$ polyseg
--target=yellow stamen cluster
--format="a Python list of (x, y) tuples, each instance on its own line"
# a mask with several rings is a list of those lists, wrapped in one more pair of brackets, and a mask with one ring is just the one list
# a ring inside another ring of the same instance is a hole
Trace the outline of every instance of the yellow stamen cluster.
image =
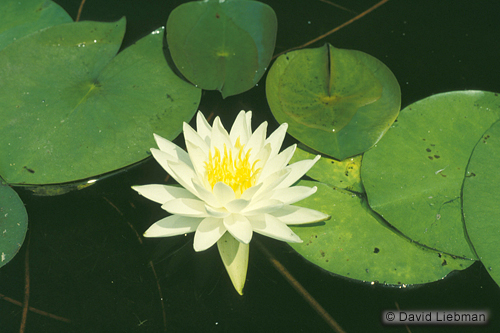
[(257, 160), (250, 166), (250, 148), (244, 155), (244, 145), (240, 145), (239, 137), (236, 142), (235, 147), (238, 151), (237, 155), (233, 158), (232, 150), (228, 150), (224, 143), (224, 151), (223, 155), (218, 148), (214, 148), (214, 155), (210, 150), (208, 160), (205, 164), (205, 166), (208, 179), (212, 189), (217, 182), (222, 182), (230, 186), (234, 191), (238, 199), (244, 191), (255, 184), (258, 175), (261, 169), (256, 169)]

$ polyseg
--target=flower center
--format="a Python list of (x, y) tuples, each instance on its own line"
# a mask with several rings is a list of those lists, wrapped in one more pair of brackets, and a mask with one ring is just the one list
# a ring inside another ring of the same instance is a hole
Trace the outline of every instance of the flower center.
[(208, 160), (205, 164), (205, 167), (208, 179), (212, 189), (217, 182), (222, 182), (230, 186), (234, 191), (237, 199), (239, 198), (244, 191), (255, 184), (257, 177), (261, 170), (260, 168), (256, 170), (257, 159), (251, 166), (249, 161), (251, 148), (245, 154), (243, 150), (244, 145), (240, 145), (239, 137), (234, 145), (238, 152), (233, 155), (232, 149), (228, 151), (226, 146), (224, 143), (224, 151), (223, 155), (218, 148), (214, 148), (214, 155), (210, 150)]

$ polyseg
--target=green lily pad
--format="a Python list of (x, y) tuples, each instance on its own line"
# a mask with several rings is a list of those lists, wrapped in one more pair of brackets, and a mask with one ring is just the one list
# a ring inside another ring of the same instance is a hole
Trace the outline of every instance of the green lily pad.
[(57, 25), (34, 33), (9, 45), (0, 52), (0, 88), (3, 93), (0, 99), (0, 174), (10, 184), (43, 184), (69, 182), (102, 174), (130, 165), (149, 156), (149, 148), (155, 146), (153, 132), (171, 140), (181, 132), (183, 121), (189, 121), (196, 111), (201, 95), (201, 91), (177, 77), (167, 64), (163, 52), (163, 29), (154, 31), (117, 55), (125, 30), (125, 19), (113, 23), (83, 22)]
[(380, 61), (361, 51), (336, 49), (328, 43), (321, 48), (300, 50), (287, 53), (279, 57), (273, 65), (268, 75), (266, 83), (266, 94), (272, 113), (280, 123), (287, 122), (289, 126), (288, 132), (300, 141), (315, 150), (340, 160), (359, 154), (373, 146), (383, 135), (397, 117), (400, 106), (400, 89), (396, 79), (390, 70)]
[(179, 71), (191, 82), (202, 89), (211, 90), (219, 90), (224, 97), (241, 93), (252, 88), (260, 80), (271, 60), (275, 44), (277, 29), (277, 18), (272, 8), (265, 4), (256, 1), (238, 0), (210, 0), (189, 2), (176, 7), (171, 13), (167, 22), (167, 40), (172, 58)]
[[(363, 194), (364, 190), (361, 182), (360, 173), (362, 154), (354, 157), (346, 159), (342, 161), (338, 161), (327, 157), (323, 157), (315, 163), (313, 167), (306, 173), (308, 177), (335, 188), (345, 189), (346, 190)], [(309, 159), (313, 159), (316, 155), (305, 150), (297, 148), (289, 163), (293, 163), (302, 160)]]
[(364, 154), (361, 175), (370, 206), (392, 225), (414, 241), (446, 253), (476, 259), (475, 255), (466, 237), (462, 217), (461, 197), (463, 180), (466, 174), (467, 165), (475, 145), (487, 129), (500, 118), (500, 99), (497, 94), (478, 91), (462, 91), (435, 95), (417, 102), (405, 108), (392, 127), (377, 145)]
[(485, 266), (488, 272), (495, 282), (500, 286), (500, 254), (499, 250), (500, 238), (500, 192), (497, 190), (500, 183), (500, 177), (498, 170), (500, 163), (500, 122), (497, 121), (491, 128), (486, 131), (478, 142), (472, 154), (467, 170), (467, 175), (465, 178), (463, 188), (463, 212), (467, 233), (479, 258)]
[(391, 285), (422, 284), (442, 279), (453, 270), (461, 270), (470, 266), (475, 261), (457, 258), (428, 249), (418, 245), (388, 227), (387, 223), (374, 214), (365, 202), (357, 196), (347, 192), (333, 189), (322, 183), (307, 181), (301, 181), (298, 185), (309, 186), (317, 186), (318, 190), (314, 195), (301, 201), (297, 205), (321, 211), (332, 216), (330, 220), (314, 225), (291, 226), (294, 232), (302, 239), (304, 243), (290, 244), (293, 248), (306, 259), (326, 270), (350, 278), (363, 281), (375, 281)]
[(43, 0), (2, 0), (0, 3), (0, 51), (7, 45), (27, 35), (44, 28), (63, 23), (72, 22), (72, 19), (62, 7), (51, 1)]
[(15, 191), (0, 181), (0, 267), (8, 263), (17, 253), (23, 244), (27, 230), (28, 224), (28, 218), (26, 210), (23, 203)]

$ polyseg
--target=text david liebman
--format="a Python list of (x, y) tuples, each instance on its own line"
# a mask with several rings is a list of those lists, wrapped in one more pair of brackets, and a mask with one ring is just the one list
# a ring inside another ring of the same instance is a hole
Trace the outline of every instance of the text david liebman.
[(485, 311), (445, 310), (437, 310), (412, 311), (388, 310), (383, 312), (382, 317), (383, 323), (392, 325), (405, 324), (407, 325), (412, 324), (451, 324), (455, 325), (459, 324), (470, 325), (482, 325), (488, 323), (489, 312)]

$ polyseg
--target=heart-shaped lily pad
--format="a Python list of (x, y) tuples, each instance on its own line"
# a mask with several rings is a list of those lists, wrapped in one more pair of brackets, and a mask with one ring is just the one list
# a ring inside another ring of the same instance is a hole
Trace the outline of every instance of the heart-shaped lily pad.
[(338, 49), (328, 44), (320, 48), (299, 50), (287, 53), (279, 57), (273, 65), (267, 77), (266, 86), (267, 99), (273, 114), (280, 123), (287, 122), (289, 126), (289, 133), (303, 143), (315, 150), (340, 160), (362, 153), (376, 143), (388, 129), (397, 116), (400, 108), (400, 90), (396, 79), (392, 73), (383, 63), (367, 54), (359, 51)]
[(260, 80), (271, 60), (275, 44), (277, 29), (277, 20), (274, 11), (267, 5), (256, 1), (238, 0), (206, 0), (185, 3), (176, 8), (170, 13), (167, 23), (167, 39), (172, 58), (180, 72), (192, 83), (203, 89), (210, 90), (219, 90), (224, 97), (241, 93), (252, 88)]
[(163, 29), (156, 30), (115, 56), (120, 47), (125, 30), (125, 19), (112, 23), (82, 22), (57, 25), (31, 34), (5, 47), (0, 53), (0, 88), (3, 93), (0, 97), (0, 174), (10, 184), (40, 184), (70, 182), (109, 172), (137, 162), (149, 156), (149, 148), (155, 146), (153, 132), (172, 140), (181, 132), (183, 121), (189, 121), (196, 110), (201, 96), (201, 91), (177, 77), (167, 64), (163, 52)]

